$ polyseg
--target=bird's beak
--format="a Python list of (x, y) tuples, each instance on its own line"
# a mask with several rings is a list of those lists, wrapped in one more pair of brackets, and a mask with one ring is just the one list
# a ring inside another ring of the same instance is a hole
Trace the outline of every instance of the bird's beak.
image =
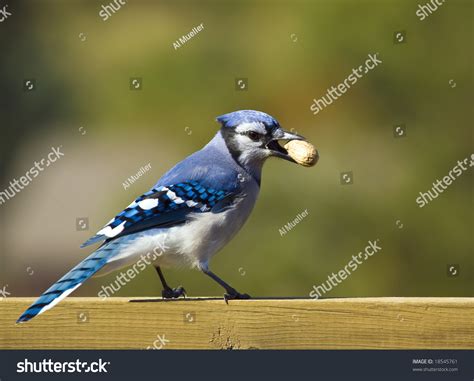
[(279, 140), (284, 140), (288, 141), (293, 140), (307, 140), (303, 136), (290, 132), (284, 130), (280, 128), (275, 130), (273, 134), (272, 139), (266, 144), (266, 148), (270, 150), (272, 156), (278, 157), (294, 163), (296, 163), (294, 159), (289, 156), (287, 150), (279, 144)]

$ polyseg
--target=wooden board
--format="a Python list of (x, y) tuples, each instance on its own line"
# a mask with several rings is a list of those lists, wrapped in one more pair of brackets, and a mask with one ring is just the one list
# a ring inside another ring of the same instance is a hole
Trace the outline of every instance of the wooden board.
[(7, 298), (0, 299), (0, 349), (145, 349), (149, 348), (176, 349), (474, 349), (474, 298), (359, 298), (314, 300), (310, 299), (260, 299), (229, 301), (228, 306), (221, 298), (176, 300), (113, 298), (102, 300), (95, 298), (68, 298), (51, 310), (26, 323), (15, 324), (16, 319), (33, 302), (33, 298)]

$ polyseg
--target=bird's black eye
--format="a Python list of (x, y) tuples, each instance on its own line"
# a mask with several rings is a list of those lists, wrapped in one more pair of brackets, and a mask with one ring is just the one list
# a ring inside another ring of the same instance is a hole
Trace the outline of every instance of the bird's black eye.
[(260, 135), (257, 132), (251, 131), (247, 132), (246, 134), (250, 139), (254, 141), (258, 141), (260, 139)]

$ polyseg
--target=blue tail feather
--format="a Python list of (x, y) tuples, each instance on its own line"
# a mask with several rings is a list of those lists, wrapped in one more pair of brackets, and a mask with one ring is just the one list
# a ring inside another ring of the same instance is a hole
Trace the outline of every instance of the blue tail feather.
[(17, 323), (25, 322), (33, 318), (43, 312), (51, 308), (81, 285), (86, 280), (92, 276), (104, 266), (112, 256), (116, 255), (116, 250), (111, 250), (111, 246), (116, 242), (111, 242), (101, 247), (73, 268), (43, 293), (18, 319)]

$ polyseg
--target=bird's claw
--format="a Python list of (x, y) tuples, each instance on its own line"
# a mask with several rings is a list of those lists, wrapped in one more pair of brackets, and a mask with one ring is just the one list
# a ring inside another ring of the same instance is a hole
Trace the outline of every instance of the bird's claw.
[(163, 290), (162, 291), (162, 297), (166, 299), (177, 298), (178, 298), (181, 296), (186, 297), (186, 293), (185, 289), (181, 286), (180, 286), (173, 289), (171, 288), (167, 288)]
[(232, 291), (234, 292), (229, 292), (224, 294), (224, 299), (226, 303), (227, 304), (228, 304), (228, 300), (241, 299), (249, 299), (251, 298), (250, 295), (246, 294), (242, 294), (236, 291)]

